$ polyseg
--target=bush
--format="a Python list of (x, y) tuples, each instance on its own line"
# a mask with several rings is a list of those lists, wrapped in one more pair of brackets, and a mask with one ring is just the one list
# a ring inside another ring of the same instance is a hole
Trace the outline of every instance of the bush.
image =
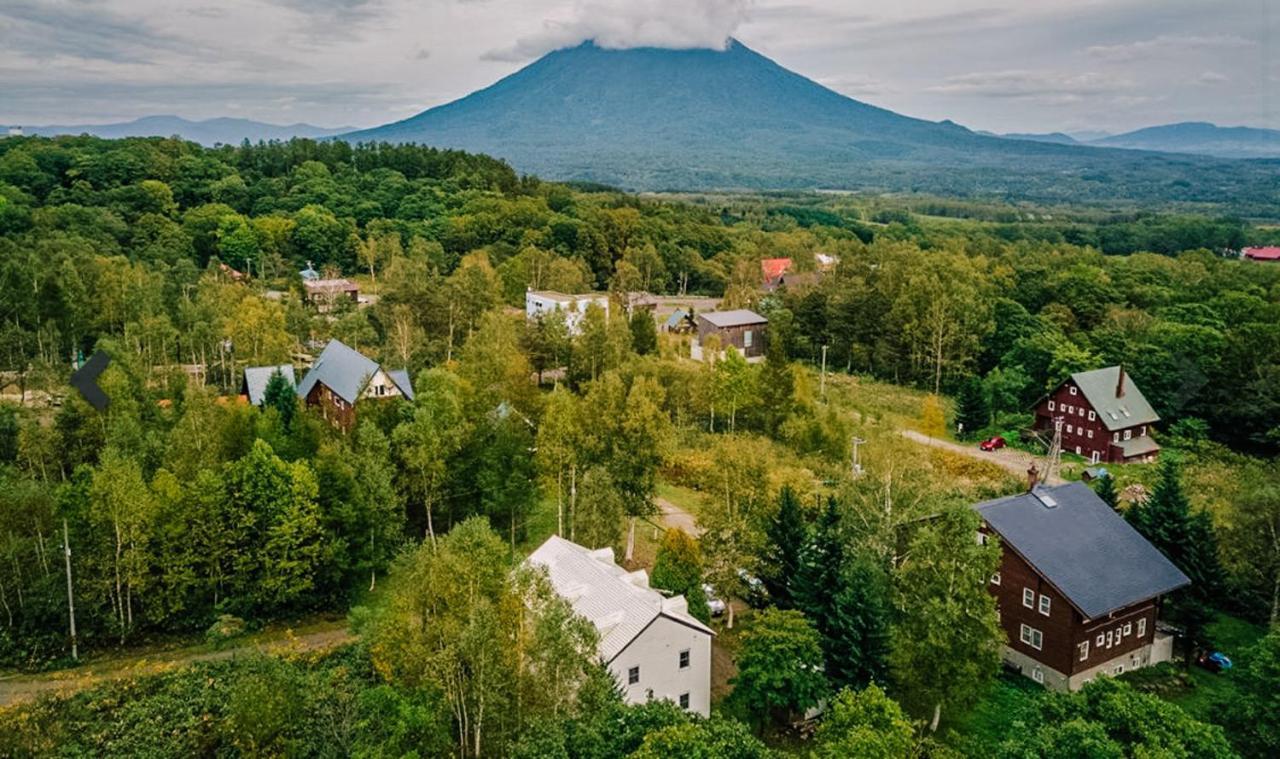
[(205, 637), (208, 642), (217, 646), (225, 643), (244, 634), (246, 630), (246, 624), (244, 620), (234, 615), (224, 613), (218, 616), (212, 625), (206, 630)]

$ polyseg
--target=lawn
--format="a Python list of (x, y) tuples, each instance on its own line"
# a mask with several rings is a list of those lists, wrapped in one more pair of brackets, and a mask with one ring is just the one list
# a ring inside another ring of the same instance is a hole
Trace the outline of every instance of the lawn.
[[(1215, 704), (1235, 687), (1232, 678), (1193, 665), (1186, 672), (1185, 686), (1167, 696), (1168, 700), (1179, 705), (1198, 719), (1209, 721)], [(1236, 663), (1240, 663), (1243, 653), (1258, 642), (1266, 632), (1265, 627), (1221, 613), (1208, 627), (1208, 634), (1216, 649), (1224, 653)]]
[(1024, 676), (1003, 670), (984, 696), (969, 710), (953, 715), (950, 719), (945, 712), (943, 718), (943, 733), (948, 734), (947, 741), (960, 747), (971, 741), (976, 745), (990, 746), (1000, 742), (1034, 705), (1036, 701), (1045, 693), (1045, 689)]

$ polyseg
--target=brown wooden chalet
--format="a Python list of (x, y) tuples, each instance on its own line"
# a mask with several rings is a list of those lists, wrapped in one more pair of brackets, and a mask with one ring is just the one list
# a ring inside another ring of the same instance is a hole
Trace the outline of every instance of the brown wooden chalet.
[(1121, 365), (1074, 374), (1038, 403), (1035, 409), (1036, 429), (1052, 434), (1056, 420), (1062, 420), (1062, 449), (1082, 456), (1092, 463), (1129, 463), (1155, 460), (1160, 448), (1151, 435), (1153, 425), (1159, 421), (1159, 417)]
[(407, 370), (387, 370), (371, 359), (337, 340), (331, 340), (299, 384), (297, 391), (307, 407), (318, 409), (326, 420), (343, 429), (349, 429), (356, 423), (356, 403), (366, 399), (378, 400), (396, 398), (414, 399), (414, 393)]
[(714, 335), (718, 338), (721, 350), (731, 347), (735, 348), (748, 360), (761, 357), (765, 354), (765, 344), (768, 319), (750, 310), (740, 309), (739, 310), (698, 313), (695, 320), (699, 347), (705, 345), (708, 338)]
[(975, 505), (983, 520), (979, 541), (998, 536), (1003, 553), (999, 571), (990, 579), (989, 590), (996, 597), (1000, 621), (1007, 639), (1003, 655), (1006, 664), (1039, 683), (1058, 690), (1075, 690), (1101, 673), (1111, 676), (1171, 659), (1173, 638), (1155, 629), (1161, 597), (1189, 584), (1189, 579), (1087, 486), (1080, 482), (1056, 486), (1036, 486), (1032, 491)]

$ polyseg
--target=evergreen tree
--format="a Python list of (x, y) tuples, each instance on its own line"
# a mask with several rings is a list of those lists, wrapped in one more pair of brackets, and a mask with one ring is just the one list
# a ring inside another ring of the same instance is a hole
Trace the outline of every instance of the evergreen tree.
[(637, 354), (644, 355), (655, 353), (657, 349), (657, 334), (653, 316), (647, 310), (637, 309), (632, 314), (629, 321), (629, 327), (632, 338), (632, 347)]
[(651, 578), (651, 586), (685, 597), (691, 615), (704, 622), (710, 622), (710, 613), (702, 583), (702, 557), (696, 541), (684, 531), (677, 528), (667, 529), (657, 554)]
[(961, 437), (972, 438), (976, 433), (989, 425), (991, 417), (991, 406), (982, 382), (978, 377), (970, 375), (962, 384), (956, 402), (956, 421), (963, 431)]
[(784, 487), (781, 491), (778, 510), (766, 527), (767, 544), (765, 560), (760, 576), (774, 605), (782, 609), (794, 608), (796, 604), (795, 593), (801, 570), (808, 536), (808, 529), (800, 509), (797, 497), (791, 487)]
[(298, 400), (296, 392), (278, 369), (270, 376), (264, 391), (264, 407), (274, 408), (278, 411), (282, 426), (286, 431), (291, 429), (293, 420), (297, 410)]
[(1114, 477), (1109, 475), (1096, 478), (1093, 482), (1093, 489), (1096, 495), (1115, 510), (1119, 509), (1119, 494), (1116, 488)]
[(790, 415), (794, 405), (795, 381), (793, 370), (787, 359), (783, 339), (767, 339), (766, 344), (766, 358), (759, 381), (761, 415), (765, 430), (771, 436), (777, 436), (783, 424)]
[(1212, 607), (1222, 583), (1222, 572), (1215, 529), (1207, 512), (1193, 510), (1180, 482), (1180, 467), (1175, 457), (1167, 456), (1160, 463), (1159, 479), (1150, 498), (1128, 510), (1127, 515), (1133, 526), (1184, 573), (1191, 581), (1191, 585), (1173, 595), (1166, 606), (1168, 619), (1183, 627), (1187, 638), (1195, 647), (1207, 644), (1205, 628), (1212, 618)]

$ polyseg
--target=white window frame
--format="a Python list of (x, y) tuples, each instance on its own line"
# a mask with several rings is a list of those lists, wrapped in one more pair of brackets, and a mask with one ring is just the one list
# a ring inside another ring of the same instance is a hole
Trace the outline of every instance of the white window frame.
[(1066, 430), (1068, 434), (1072, 434), (1074, 433), (1074, 429), (1072, 424), (1067, 424), (1066, 426), (1067, 430)]
[(1123, 629), (1123, 634), (1128, 637), (1132, 632), (1132, 622), (1126, 622)]
[(640, 666), (635, 666), (628, 669), (628, 685), (640, 684)]
[(1080, 651), (1079, 661), (1087, 661), (1089, 654), (1090, 643), (1089, 640), (1084, 640), (1078, 647)]
[(1093, 429), (1089, 429), (1088, 431), (1087, 429), (1087, 435), (1088, 439), (1093, 439), (1094, 437), (1094, 431)]
[(743, 337), (744, 349), (749, 348), (753, 346), (753, 330), (748, 329), (743, 331)]
[(1020, 624), (1020, 640), (1025, 644), (1037, 650), (1043, 650), (1043, 635), (1042, 631), (1024, 624)]
[(1032, 679), (1036, 682), (1040, 684), (1044, 684), (1044, 675), (1043, 671), (1040, 667), (1036, 667), (1033, 671), (1032, 675)]
[(1091, 463), (1096, 464), (1100, 462), (1101, 453), (1094, 449), (1091, 453)]
[(1123, 674), (1125, 670), (1125, 667), (1123, 663), (1118, 664), (1114, 667), (1112, 672), (1113, 676), (1117, 676)]
[(1096, 419), (1096, 412), (1092, 410), (1091, 409), (1088, 413), (1088, 417), (1089, 421), (1095, 421)]
[(1120, 433), (1118, 432), (1114, 432), (1113, 435), (1113, 442), (1119, 442), (1120, 438)]
[(1078, 391), (1077, 387), (1073, 385), (1074, 386), (1070, 386), (1069, 391), (1072, 396), (1076, 396), (1078, 392)]
[(1146, 618), (1145, 617), (1138, 619), (1137, 634), (1140, 637), (1145, 637), (1146, 629)]
[(1113, 647), (1114, 643), (1113, 635), (1113, 631), (1107, 630), (1105, 634), (1106, 638), (1106, 648), (1109, 649)]
[(992, 576), (990, 582), (994, 585), (1001, 586), (1001, 575), (999, 571), (996, 571)]
[(678, 667), (681, 671), (689, 668), (691, 663), (691, 654), (689, 649), (686, 649), (679, 652), (678, 657)]
[(1097, 648), (1101, 648), (1104, 646), (1105, 638), (1105, 634), (1100, 632), (1096, 638), (1095, 645)]
[(1124, 432), (1124, 440), (1131, 440), (1132, 436), (1132, 430), (1127, 428)]
[(1027, 608), (1035, 608), (1036, 598), (1036, 592), (1030, 588), (1023, 588), (1023, 605)]
[(1080, 445), (1076, 445), (1075, 448), (1075, 453), (1078, 455), (1082, 455), (1082, 449)]
[(1040, 614), (1047, 617), (1051, 615), (1051, 598), (1044, 594), (1041, 594), (1039, 598), (1039, 605), (1038, 610)]
[(1055, 401), (1051, 399), (1048, 402), (1048, 410), (1051, 412), (1055, 410)]

